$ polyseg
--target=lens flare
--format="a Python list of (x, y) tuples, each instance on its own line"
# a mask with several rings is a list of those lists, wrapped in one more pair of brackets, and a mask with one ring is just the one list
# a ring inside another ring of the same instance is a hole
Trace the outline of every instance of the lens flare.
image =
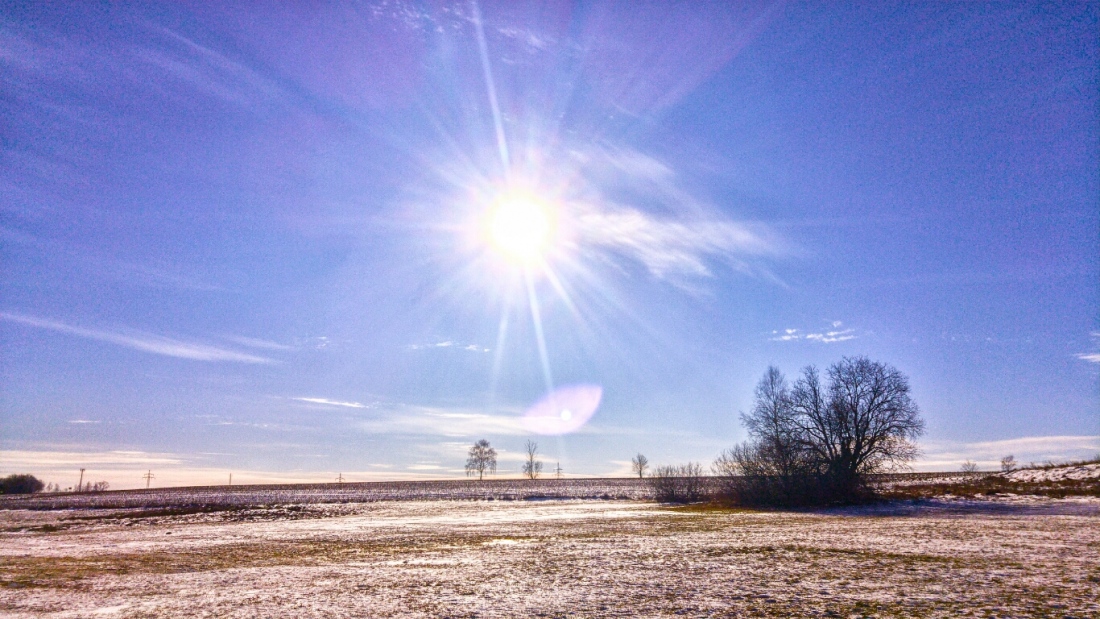
[(573, 432), (584, 426), (596, 412), (601, 402), (603, 389), (600, 385), (586, 384), (578, 384), (559, 387), (548, 394), (529, 408), (524, 415), (523, 424), (528, 431), (544, 435), (559, 435)]

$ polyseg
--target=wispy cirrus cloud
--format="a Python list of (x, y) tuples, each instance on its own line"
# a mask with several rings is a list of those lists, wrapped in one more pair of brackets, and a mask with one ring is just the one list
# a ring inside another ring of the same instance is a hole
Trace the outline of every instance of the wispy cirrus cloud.
[(630, 207), (611, 207), (581, 215), (578, 219), (582, 242), (589, 246), (623, 255), (639, 262), (654, 276), (660, 279), (680, 277), (712, 277), (713, 273), (710, 263), (720, 261), (742, 270), (751, 270), (739, 256), (758, 256), (776, 254), (775, 246), (767, 239), (767, 232), (758, 226), (715, 218), (687, 220), (656, 216)]
[(113, 467), (130, 465), (141, 466), (159, 466), (178, 465), (184, 463), (186, 458), (175, 454), (121, 450), (89, 452), (83, 451), (42, 450), (2, 450), (0, 454), (0, 459), (7, 469), (53, 467), (66, 467), (71, 468), (99, 466), (104, 467)]
[(749, 274), (773, 276), (758, 264), (760, 258), (777, 257), (790, 253), (788, 244), (768, 226), (759, 222), (739, 221), (684, 188), (676, 171), (660, 160), (635, 150), (606, 146), (601, 149), (571, 153), (588, 182), (588, 197), (574, 202), (577, 242), (588, 250), (622, 257), (640, 263), (656, 278), (676, 284), (715, 276), (714, 266), (719, 264)]
[[(1075, 356), (1079, 359), (1089, 362), (1096, 363), (1100, 363), (1100, 353), (1080, 353)], [(1100, 332), (1093, 332), (1089, 334), (1096, 340), (1100, 343)]]
[(293, 397), (292, 400), (314, 404), (318, 404), (328, 406), (332, 406), (359, 409), (369, 408), (369, 406), (360, 402), (332, 400), (326, 398), (304, 397)]
[(257, 338), (229, 335), (224, 335), (223, 339), (243, 346), (268, 350), (281, 351), (293, 350), (294, 347), (267, 340)]
[(245, 107), (251, 107), (259, 101), (271, 100), (280, 94), (276, 85), (243, 64), (235, 61), (221, 53), (198, 43), (170, 29), (152, 26), (151, 33), (160, 38), (159, 45), (134, 48), (131, 52), (134, 59), (163, 75), (171, 76), (195, 90), (216, 98)]
[(799, 329), (791, 328), (781, 330), (773, 330), (769, 339), (773, 341), (789, 342), (794, 341), (810, 341), (822, 343), (833, 343), (847, 341), (858, 337), (854, 328), (843, 328), (842, 321), (833, 321), (831, 325), (832, 329), (818, 332), (805, 332)]
[(170, 357), (209, 362), (233, 362), (257, 364), (274, 364), (276, 360), (206, 344), (181, 340), (160, 335), (128, 330), (124, 332), (79, 327), (56, 321), (20, 314), (0, 312), (0, 319), (15, 323), (88, 339), (105, 342), (140, 351)]
[(464, 344), (456, 342), (452, 340), (442, 340), (434, 343), (424, 344), (410, 344), (407, 349), (414, 350), (445, 349), (454, 348), (474, 352), (490, 352), (489, 348), (481, 346), (477, 344)]
[(363, 429), (375, 434), (402, 434), (459, 437), (469, 437), (487, 435), (521, 435), (530, 434), (519, 415), (513, 415), (489, 413), (474, 409), (444, 408), (417, 406), (400, 406), (392, 410), (387, 411), (377, 418), (363, 421), (361, 425)]

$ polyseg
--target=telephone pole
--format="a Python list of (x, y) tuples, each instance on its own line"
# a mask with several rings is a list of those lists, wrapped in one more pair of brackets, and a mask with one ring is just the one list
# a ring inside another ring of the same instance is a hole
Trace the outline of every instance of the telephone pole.
[(84, 475), (85, 469), (86, 468), (80, 468), (80, 480), (77, 486), (75, 491), (80, 492), (82, 487), (82, 480)]
[(147, 488), (148, 490), (150, 486), (150, 482), (155, 476), (151, 473), (150, 469), (147, 473), (142, 476), (146, 481), (147, 483)]

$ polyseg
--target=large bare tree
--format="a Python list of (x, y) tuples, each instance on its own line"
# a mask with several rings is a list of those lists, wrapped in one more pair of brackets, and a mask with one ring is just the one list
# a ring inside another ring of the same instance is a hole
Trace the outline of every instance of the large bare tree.
[(495, 473), (497, 466), (497, 453), (487, 440), (481, 439), (472, 446), (469, 451), (465, 469), (468, 476), (478, 475), (480, 481), (486, 472)]
[(716, 473), (733, 481), (736, 490), (753, 493), (759, 500), (789, 503), (852, 499), (867, 474), (903, 466), (919, 454), (914, 440), (922, 434), (924, 426), (918, 408), (909, 395), (910, 389), (907, 378), (892, 366), (862, 357), (847, 357), (827, 368), (827, 384), (813, 365), (804, 369), (801, 377), (789, 388), (779, 370), (770, 366), (756, 389), (754, 408), (741, 418), (751, 438), (749, 442), (724, 453), (715, 464)]
[(648, 467), (648, 459), (643, 454), (639, 453), (631, 459), (632, 472), (637, 473), (640, 479), (643, 478)]
[(827, 368), (828, 383), (823, 394), (818, 373), (813, 367), (807, 368), (794, 388), (795, 416), (804, 446), (814, 460), (820, 463), (838, 492), (850, 493), (865, 475), (886, 469), (901, 468), (920, 454), (914, 442), (923, 432), (924, 424), (916, 404), (910, 397), (908, 379), (894, 367), (862, 357), (846, 357)]

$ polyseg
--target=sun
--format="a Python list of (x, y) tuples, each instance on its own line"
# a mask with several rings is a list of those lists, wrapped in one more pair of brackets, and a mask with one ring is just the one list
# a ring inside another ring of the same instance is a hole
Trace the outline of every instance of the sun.
[(488, 214), (488, 239), (491, 246), (508, 260), (521, 266), (528, 266), (544, 258), (553, 241), (556, 224), (554, 210), (544, 201), (526, 191), (513, 191), (498, 196)]

